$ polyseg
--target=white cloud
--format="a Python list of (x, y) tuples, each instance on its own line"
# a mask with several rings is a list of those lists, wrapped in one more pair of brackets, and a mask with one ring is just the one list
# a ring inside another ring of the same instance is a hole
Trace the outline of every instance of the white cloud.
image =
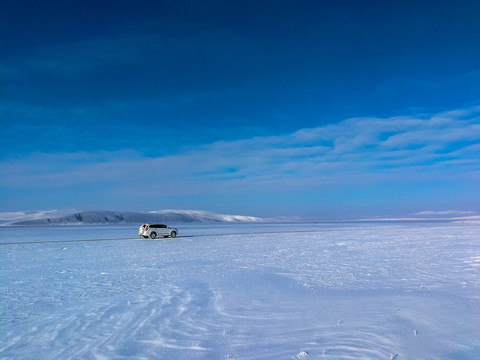
[(113, 192), (145, 193), (180, 195), (274, 191), (310, 189), (332, 185), (338, 186), (371, 183), (429, 180), (433, 181), (462, 179), (479, 180), (480, 160), (478, 156), (480, 144), (480, 107), (467, 110), (438, 114), (427, 117), (357, 118), (312, 129), (301, 129), (293, 133), (281, 136), (268, 136), (232, 141), (222, 141), (190, 148), (181, 153), (151, 158), (134, 151), (54, 154), (36, 153), (24, 158), (3, 160), (1, 167), (8, 176), (1, 178), (0, 183), (3, 188), (32, 188), (92, 186), (109, 184)]
[(428, 211), (423, 211), (415, 213), (414, 215), (423, 216), (459, 216), (476, 215), (476, 212), (472, 211), (452, 210), (435, 211), (431, 210), (426, 210)]

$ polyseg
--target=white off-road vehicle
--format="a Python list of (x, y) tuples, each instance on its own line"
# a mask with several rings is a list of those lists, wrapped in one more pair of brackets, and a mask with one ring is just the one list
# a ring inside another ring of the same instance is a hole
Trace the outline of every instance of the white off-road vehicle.
[(151, 237), (149, 238), (154, 239), (159, 236), (175, 238), (179, 231), (175, 228), (171, 228), (164, 224), (147, 224), (140, 225), (139, 232), (139, 236), (146, 238)]

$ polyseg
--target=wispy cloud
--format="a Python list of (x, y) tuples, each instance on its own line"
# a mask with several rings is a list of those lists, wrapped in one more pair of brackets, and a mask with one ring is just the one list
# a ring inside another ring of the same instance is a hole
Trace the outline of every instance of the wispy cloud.
[(477, 215), (477, 213), (473, 211), (452, 210), (437, 211), (433, 211), (427, 210), (428, 211), (423, 211), (415, 213), (414, 215), (423, 216), (470, 216)]
[(39, 72), (59, 76), (69, 76), (80, 75), (93, 69), (101, 69), (108, 66), (123, 64), (128, 65), (140, 58), (146, 52), (148, 48), (155, 44), (157, 54), (161, 52), (163, 42), (161, 38), (148, 33), (148, 36), (132, 35), (117, 37), (97, 37), (89, 39), (66, 43), (52, 43), (38, 49), (34, 52), (15, 57), (3, 65), (4, 69), (3, 76), (10, 78), (17, 78), (22, 71), (24, 75), (33, 72)]
[[(22, 54), (0, 62), (1, 76), (8, 79), (15, 79), (22, 78), (33, 73), (42, 73), (50, 76), (71, 78), (95, 71), (98, 75), (115, 71), (117, 76), (126, 75), (124, 71), (135, 72), (144, 69), (154, 69), (156, 75), (160, 78), (170, 72), (194, 72), (199, 70), (189, 62), (194, 53), (197, 62), (196, 66), (203, 66), (206, 62), (221, 63), (227, 59), (237, 59), (250, 54), (255, 50), (259, 53), (261, 49), (253, 42), (245, 43), (244, 39), (224, 28), (200, 29), (188, 34), (181, 31), (169, 31), (170, 36), (165, 36), (165, 31), (149, 28), (141, 28), (136, 31), (129, 31), (117, 35), (103, 36), (97, 35), (75, 41), (49, 43)], [(172, 28), (179, 24), (170, 24)]]
[(1, 166), (6, 176), (0, 180), (1, 188), (20, 193), (22, 189), (71, 188), (94, 189), (98, 186), (107, 186), (116, 197), (124, 194), (144, 196), (148, 194), (158, 196), (165, 194), (180, 196), (227, 194), (238, 194), (250, 192), (314, 191), (320, 187), (359, 186), (363, 184), (393, 183), (443, 180), (454, 181), (461, 179), (472, 182), (480, 180), (480, 107), (472, 109), (415, 117), (371, 118), (352, 118), (339, 123), (308, 129), (302, 129), (286, 135), (257, 137), (234, 141), (223, 141), (191, 147), (175, 154), (159, 157), (147, 157), (138, 151), (129, 150), (110, 152), (80, 152), (53, 154), (35, 153), (22, 158), (4, 160)]

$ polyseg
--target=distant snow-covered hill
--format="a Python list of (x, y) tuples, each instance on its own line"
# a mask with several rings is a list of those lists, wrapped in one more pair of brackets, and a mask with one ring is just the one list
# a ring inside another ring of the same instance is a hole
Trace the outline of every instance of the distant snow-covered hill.
[(237, 215), (230, 215), (218, 214), (206, 211), (188, 210), (164, 210), (145, 212), (127, 212), (105, 211), (86, 211), (64, 210), (50, 210), (48, 211), (4, 212), (0, 214), (0, 226), (15, 225), (65, 225), (88, 224), (117, 224), (165, 222), (174, 223), (197, 222), (261, 222), (263, 219), (256, 217)]

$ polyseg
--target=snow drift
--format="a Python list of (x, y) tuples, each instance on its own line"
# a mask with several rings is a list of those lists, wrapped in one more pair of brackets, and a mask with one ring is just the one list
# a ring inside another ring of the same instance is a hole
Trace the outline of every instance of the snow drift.
[[(472, 223), (401, 223), (311, 224), (303, 223), (276, 224), (264, 223), (191, 223), (181, 225), (181, 238), (156, 240), (135, 238), (137, 226), (80, 226), (69, 229), (54, 227), (0, 227), (0, 330), (0, 358), (5, 360), (28, 359), (101, 359), (142, 360), (146, 359), (213, 360), (239, 359), (260, 360), (280, 359), (351, 360), (365, 359), (380, 360), (432, 359), (453, 360), (480, 359), (480, 253), (478, 243), (480, 227)], [(242, 230), (235, 234), (221, 235), (228, 228)]]

